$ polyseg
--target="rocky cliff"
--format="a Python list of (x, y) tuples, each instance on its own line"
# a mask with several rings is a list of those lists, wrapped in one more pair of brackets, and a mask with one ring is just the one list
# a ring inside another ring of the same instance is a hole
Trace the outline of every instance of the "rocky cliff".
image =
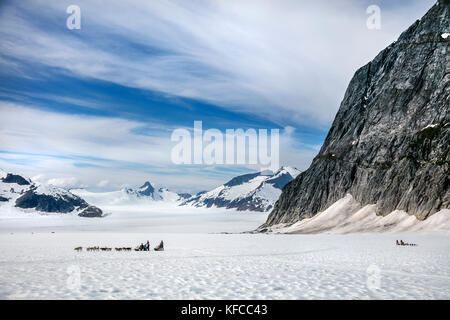
[(314, 215), (350, 193), (360, 204), (376, 204), (376, 215), (386, 215), (397, 209), (404, 210), (422, 221), (439, 210), (450, 207), (449, 182), (450, 102), (450, 1), (439, 1), (423, 17), (402, 33), (398, 40), (378, 54), (373, 61), (357, 70), (348, 87), (332, 126), (320, 151), (309, 168), (286, 186), (266, 222), (261, 228), (281, 223), (292, 223)]

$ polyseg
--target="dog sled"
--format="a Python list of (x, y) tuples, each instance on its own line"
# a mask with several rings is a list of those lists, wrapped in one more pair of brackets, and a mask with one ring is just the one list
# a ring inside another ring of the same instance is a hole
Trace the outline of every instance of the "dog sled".
[[(86, 251), (112, 251), (113, 249), (114, 248), (107, 247), (103, 247), (96, 246), (92, 247), (86, 247)], [(135, 248), (134, 247), (134, 251), (150, 251), (151, 249), (149, 241), (148, 240), (145, 244), (141, 243), (142, 244)], [(116, 252), (127, 251), (132, 251), (133, 249), (132, 247), (115, 247), (114, 249)], [(155, 246), (154, 251), (164, 251), (164, 244), (162, 240), (161, 240), (160, 244), (156, 247)], [(78, 252), (80, 252), (84, 249), (81, 247), (77, 247), (73, 249)]]
[(417, 246), (417, 244), (413, 243), (407, 243), (402, 240), (398, 241), (400, 240), (396, 240), (396, 245), (399, 246)]
[(156, 251), (164, 251), (164, 245), (162, 240), (158, 246), (153, 249)]

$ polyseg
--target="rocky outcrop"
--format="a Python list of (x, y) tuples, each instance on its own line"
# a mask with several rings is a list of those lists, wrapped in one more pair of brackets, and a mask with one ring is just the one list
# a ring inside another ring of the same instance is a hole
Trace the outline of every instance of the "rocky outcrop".
[(25, 209), (33, 208), (36, 210), (46, 212), (52, 212), (67, 213), (72, 211), (77, 210), (83, 209), (89, 206), (88, 203), (79, 197), (69, 194), (60, 194), (56, 196), (48, 194), (41, 194), (37, 193), (35, 188), (32, 188), (23, 195), (16, 200), (15, 205), (17, 207)]
[(385, 216), (398, 208), (423, 220), (440, 210), (450, 206), (449, 182), (450, 145), (450, 38), (444, 35), (450, 32), (450, 5), (448, 1), (438, 1), (422, 19), (417, 21), (400, 36), (398, 40), (378, 54), (375, 59), (357, 71), (351, 81), (331, 128), (321, 149), (309, 168), (286, 186), (266, 222), (261, 228), (281, 223), (289, 224), (313, 216), (349, 193), (361, 204), (376, 204), (376, 214)]
[(88, 207), (78, 214), (78, 216), (83, 217), (102, 217), (103, 215), (103, 214), (102, 210), (97, 207), (89, 205)]
[(66, 190), (52, 186), (45, 186), (33, 183), (32, 181), (16, 174), (3, 173), (3, 177), (0, 181), (0, 202), (4, 205), (9, 205), (24, 209), (33, 209), (40, 212), (57, 213), (64, 213), (79, 212), (79, 216), (86, 217), (99, 217), (103, 215), (102, 210), (96, 207), (90, 205), (82, 198)]
[(8, 173), (2, 180), (2, 182), (7, 183), (15, 183), (19, 185), (30, 185), (30, 182), (21, 176), (19, 175)]
[(153, 195), (155, 191), (154, 187), (152, 186), (150, 182), (146, 181), (139, 189), (137, 192), (140, 196), (153, 196)]
[(178, 193), (178, 195), (180, 199), (181, 200), (185, 200), (191, 197), (192, 197), (192, 195), (188, 193)]

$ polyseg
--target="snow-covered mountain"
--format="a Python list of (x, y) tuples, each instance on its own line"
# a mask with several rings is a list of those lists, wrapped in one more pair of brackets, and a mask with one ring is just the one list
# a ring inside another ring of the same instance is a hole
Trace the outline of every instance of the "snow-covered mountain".
[(17, 174), (7, 173), (0, 169), (0, 208), (4, 206), (16, 207), (23, 209), (33, 209), (40, 212), (63, 213), (76, 213), (82, 217), (101, 217), (103, 214), (102, 210), (90, 204), (80, 197), (64, 189), (52, 186), (47, 186), (35, 183), (29, 179)]
[(166, 188), (161, 188), (155, 189), (149, 181), (146, 181), (140, 188), (136, 189), (125, 189), (125, 193), (126, 192), (131, 195), (134, 195), (139, 198), (144, 198), (151, 199), (157, 201), (175, 201), (179, 200), (180, 196), (176, 193), (171, 191)]
[(145, 202), (175, 202), (180, 201), (186, 197), (186, 194), (178, 194), (165, 188), (155, 188), (148, 180), (140, 187), (135, 189), (131, 188), (124, 188), (120, 190), (108, 192), (91, 192), (84, 189), (74, 189), (70, 191), (79, 196), (96, 205), (104, 206), (111, 205), (122, 205), (141, 204)]
[(182, 202), (181, 205), (190, 205), (198, 207), (217, 207), (234, 208), (240, 211), (246, 210), (263, 212), (270, 210), (278, 199), (281, 193), (281, 189), (289, 182), (295, 178), (300, 172), (298, 169), (290, 167), (283, 167), (274, 173), (270, 171), (259, 172), (237, 176), (226, 183), (208, 192), (202, 192)]

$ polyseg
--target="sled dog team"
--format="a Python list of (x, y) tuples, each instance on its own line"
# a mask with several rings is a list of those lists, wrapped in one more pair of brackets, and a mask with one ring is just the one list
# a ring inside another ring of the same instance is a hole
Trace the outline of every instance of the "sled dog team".
[(417, 244), (411, 243), (406, 243), (402, 240), (398, 241), (400, 240), (396, 240), (396, 245), (405, 246), (417, 246)]
[[(136, 251), (150, 251), (150, 244), (148, 240), (145, 244), (143, 243), (134, 249)], [(88, 247), (87, 246), (86, 251), (112, 251), (112, 248), (105, 247), (101, 247), (97, 246), (98, 247)], [(132, 247), (117, 247), (116, 246), (115, 251), (132, 251)], [(153, 249), (156, 251), (164, 251), (164, 244), (162, 240), (161, 240), (160, 244)], [(74, 248), (75, 251), (79, 252), (83, 250), (83, 247), (78, 247)]]

